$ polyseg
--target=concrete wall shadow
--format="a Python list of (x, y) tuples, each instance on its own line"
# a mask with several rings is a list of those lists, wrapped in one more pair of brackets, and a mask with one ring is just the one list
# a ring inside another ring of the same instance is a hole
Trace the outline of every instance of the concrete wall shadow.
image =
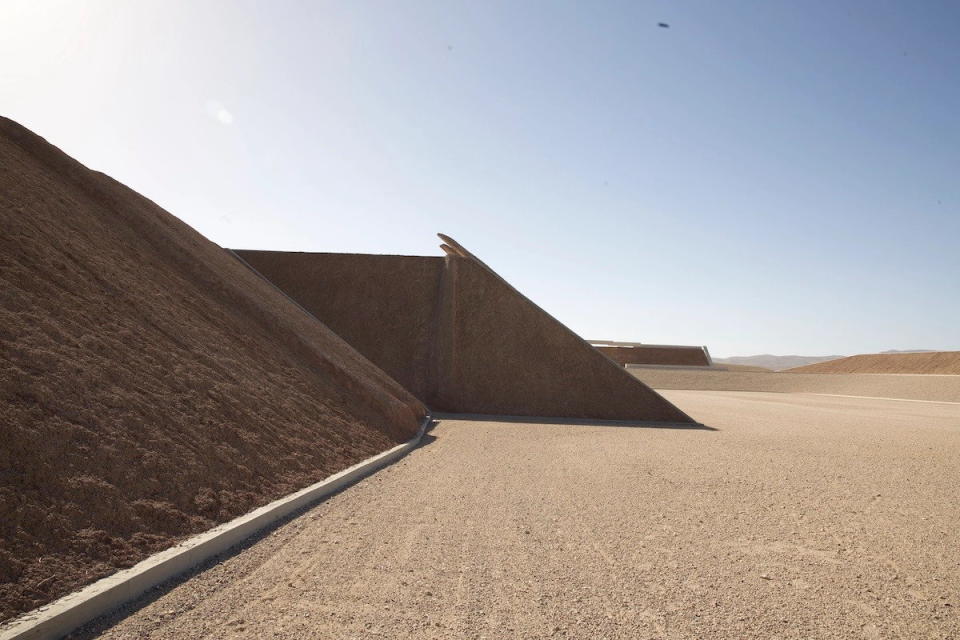
[(711, 431), (719, 431), (719, 429), (700, 423), (612, 420), (553, 417), (541, 417), (506, 415), (472, 414), (433, 412), (434, 421), (482, 421), (539, 424), (582, 426), (591, 426), (633, 428), (677, 429), (687, 429)]

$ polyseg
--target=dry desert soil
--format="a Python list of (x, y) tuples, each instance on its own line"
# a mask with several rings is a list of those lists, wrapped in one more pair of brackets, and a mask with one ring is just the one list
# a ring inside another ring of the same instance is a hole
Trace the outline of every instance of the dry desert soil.
[(424, 444), (405, 459), (332, 498), (243, 551), (114, 619), (74, 637), (133, 638), (724, 638), (960, 638), (960, 507), (955, 494), (960, 481), (960, 405), (792, 394), (668, 390), (664, 395), (710, 428), (676, 428), (498, 421), (487, 419), (441, 419)]
[(319, 480), (413, 436), (426, 409), (402, 387), (222, 249), (149, 200), (100, 173), (88, 169), (15, 122), (0, 117), (0, 621), (46, 603), (175, 543)]

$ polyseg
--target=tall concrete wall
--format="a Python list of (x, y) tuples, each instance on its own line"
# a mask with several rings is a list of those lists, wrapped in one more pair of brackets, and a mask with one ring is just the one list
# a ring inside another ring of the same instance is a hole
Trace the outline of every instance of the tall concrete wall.
[(444, 258), (436, 257), (319, 253), (303, 253), (238, 250), (236, 254), (329, 327), (364, 356), (376, 364), (418, 398), (430, 397), (432, 384), (427, 378), (430, 371), (430, 350)]
[(680, 410), (604, 356), (509, 285), (479, 260), (452, 249), (444, 258), (239, 251), (235, 253), (324, 322), (367, 358), (379, 365), (434, 410), (467, 413), (675, 422), (694, 422)]

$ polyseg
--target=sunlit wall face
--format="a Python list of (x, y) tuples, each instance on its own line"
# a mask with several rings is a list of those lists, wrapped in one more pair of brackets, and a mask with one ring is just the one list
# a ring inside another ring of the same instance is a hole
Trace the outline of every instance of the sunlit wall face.
[(150, 197), (221, 245), (280, 249), (434, 254), (436, 230), (451, 233), (556, 316), (586, 336), (658, 343), (707, 344), (716, 357), (764, 352), (823, 354), (918, 348), (957, 349), (960, 212), (960, 134), (954, 114), (960, 111), (960, 9), (947, 3), (922, 7), (849, 3), (557, 2), (59, 2), (0, 2), (0, 109), (74, 156)]

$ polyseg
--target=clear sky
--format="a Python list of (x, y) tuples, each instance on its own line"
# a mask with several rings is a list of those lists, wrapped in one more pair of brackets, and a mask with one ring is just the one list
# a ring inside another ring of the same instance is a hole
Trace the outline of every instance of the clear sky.
[(242, 248), (439, 255), (435, 231), (451, 234), (535, 301), (586, 338), (707, 345), (716, 357), (759, 353), (846, 354), (893, 349), (960, 349), (960, 4), (954, 1), (691, 1), (659, 2), (411, 1), (288, 2), (5, 0), (0, 3), (0, 110), (92, 167), (105, 172), (151, 198), (219, 244)]

